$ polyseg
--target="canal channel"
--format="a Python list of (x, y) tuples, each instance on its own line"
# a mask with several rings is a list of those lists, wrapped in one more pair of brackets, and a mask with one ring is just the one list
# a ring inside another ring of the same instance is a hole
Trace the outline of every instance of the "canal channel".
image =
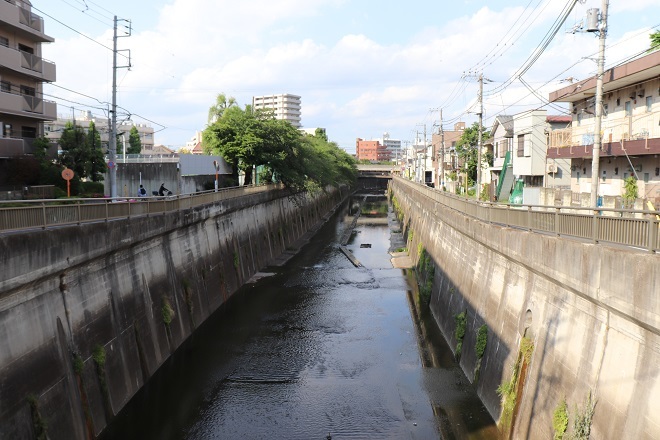
[(413, 275), (407, 270), (393, 267), (391, 253), (405, 246), (396, 219), (383, 195), (356, 194), (347, 201), (297, 254), (281, 266), (267, 268), (259, 279), (243, 287), (231, 301), (208, 319), (161, 368), (106, 429), (100, 439), (320, 439), (489, 439), (498, 439), (495, 424), (479, 400), (474, 389), (455, 362), (452, 353), (428, 313), (416, 303)]

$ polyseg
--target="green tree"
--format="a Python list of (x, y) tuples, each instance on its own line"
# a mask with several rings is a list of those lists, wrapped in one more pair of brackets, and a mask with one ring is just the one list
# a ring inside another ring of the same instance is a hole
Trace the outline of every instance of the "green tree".
[[(468, 175), (468, 185), (472, 185), (476, 181), (477, 173), (478, 151), (477, 151), (479, 131), (479, 124), (475, 122), (471, 126), (466, 128), (459, 139), (456, 143), (456, 150), (459, 157), (463, 162), (464, 164), (467, 163)], [(482, 168), (488, 164), (491, 159), (489, 158), (487, 154), (482, 154)], [(488, 131), (482, 128), (482, 139), (486, 139), (489, 135)]]
[(224, 113), (224, 111), (231, 107), (237, 107), (238, 105), (236, 99), (233, 97), (227, 97), (223, 92), (217, 95), (215, 104), (209, 108), (208, 117), (208, 122), (209, 124), (214, 122), (221, 118)]
[[(353, 158), (334, 144), (321, 137), (313, 136), (305, 136), (287, 121), (275, 119), (272, 111), (253, 111), (250, 105), (243, 109), (233, 105), (225, 108), (220, 116), (213, 121), (203, 132), (203, 143), (206, 154), (220, 154), (232, 169), (232, 178), (237, 181), (239, 170), (245, 172), (245, 185), (252, 183), (254, 167), (260, 166), (264, 168), (263, 176), (267, 181), (280, 182), (290, 189), (297, 191), (302, 190), (324, 189), (328, 185), (336, 185), (342, 183), (351, 183), (355, 180), (357, 172)], [(208, 113), (214, 112), (215, 104)]]
[(129, 134), (128, 141), (129, 145), (127, 148), (127, 154), (140, 154), (142, 145), (141, 144), (140, 136), (138, 131), (136, 127), (132, 126)]
[[(89, 179), (93, 181), (99, 181), (104, 179), (101, 170), (104, 170), (105, 162), (101, 148), (95, 149), (91, 148), (92, 143), (88, 141), (88, 135), (82, 127), (68, 122), (65, 127), (60, 138), (59, 143), (62, 153), (58, 159), (59, 163), (73, 170), (79, 179)], [(91, 136), (95, 137), (96, 130)]]
[(89, 153), (90, 163), (91, 163), (89, 179), (95, 182), (98, 182), (104, 180), (104, 175), (107, 168), (104, 157), (100, 133), (96, 127), (94, 121), (90, 121), (87, 133), (87, 146)]
[(649, 35), (650, 41), (650, 47), (648, 51), (649, 52), (653, 52), (657, 50), (660, 50), (660, 31), (657, 31)]

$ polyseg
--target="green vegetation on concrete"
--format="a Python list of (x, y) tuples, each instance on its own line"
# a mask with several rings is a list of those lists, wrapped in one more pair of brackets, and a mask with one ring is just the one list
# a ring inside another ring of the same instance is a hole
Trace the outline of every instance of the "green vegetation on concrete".
[(33, 395), (29, 395), (27, 398), (30, 408), (35, 437), (38, 440), (48, 440), (47, 427), (46, 423), (43, 419), (39, 410), (37, 397)]
[(481, 360), (484, 354), (487, 343), (488, 328), (486, 324), (483, 324), (478, 330), (476, 343), (475, 348), (477, 359)]
[(462, 349), (463, 340), (466, 332), (467, 320), (467, 310), (460, 313), (455, 315), (454, 314), (455, 327), (454, 336), (457, 342), (456, 347), (455, 355), (456, 359), (460, 360)]
[(568, 408), (566, 401), (563, 398), (562, 400), (555, 409), (553, 416), (553, 430), (554, 434), (553, 439), (556, 440), (563, 440), (563, 438), (567, 429), (569, 421)]
[(569, 437), (569, 440), (588, 440), (590, 436), (591, 426), (595, 408), (595, 403), (593, 400), (591, 391), (589, 393), (582, 408), (575, 408), (575, 418), (573, 424), (573, 430)]
[(419, 290), (420, 303), (426, 305), (430, 303), (434, 275), (435, 273), (435, 266), (428, 252), (423, 247), (421, 243), (418, 244), (418, 261), (415, 267), (416, 276)]
[(510, 378), (502, 382), (496, 390), (501, 399), (501, 414), (499, 423), (501, 431), (505, 434), (504, 437), (507, 438), (512, 426), (516, 404), (516, 398), (519, 386), (524, 386), (524, 377), (520, 377), (523, 370), (523, 366), (529, 363), (534, 348), (533, 343), (529, 338), (523, 337), (520, 343), (520, 347), (516, 362), (513, 366)]
[(162, 313), (163, 323), (169, 328), (170, 325), (175, 315), (174, 311), (168, 298), (167, 297), (163, 297), (163, 303), (161, 311)]

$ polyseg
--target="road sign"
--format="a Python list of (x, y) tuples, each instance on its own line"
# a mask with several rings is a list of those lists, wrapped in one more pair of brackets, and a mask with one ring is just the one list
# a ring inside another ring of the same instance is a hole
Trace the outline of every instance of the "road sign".
[(109, 161), (107, 165), (109, 169), (110, 168), (114, 168), (115, 167), (115, 163), (111, 161)]
[(62, 172), (61, 174), (63, 179), (69, 181), (74, 177), (74, 171), (68, 168), (65, 168)]

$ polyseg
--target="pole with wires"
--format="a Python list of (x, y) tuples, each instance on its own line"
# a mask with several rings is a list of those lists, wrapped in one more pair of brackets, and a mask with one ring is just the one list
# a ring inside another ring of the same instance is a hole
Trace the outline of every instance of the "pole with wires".
[(482, 159), (482, 145), (483, 141), (482, 137), (483, 129), (483, 83), (484, 79), (483, 76), (483, 72), (479, 76), (479, 100), (480, 104), (479, 117), (479, 124), (477, 162), (477, 179), (476, 194), (477, 200), (481, 193), (481, 181)]
[(609, 0), (602, 0), (602, 7), (599, 31), (599, 40), (598, 71), (596, 81), (595, 112), (595, 117), (594, 140), (592, 152), (592, 165), (591, 188), (590, 206), (596, 209), (598, 200), (599, 174), (600, 151), (602, 142), (602, 136), (601, 132), (602, 122), (603, 79), (605, 52), (605, 45), (607, 30), (607, 17)]

